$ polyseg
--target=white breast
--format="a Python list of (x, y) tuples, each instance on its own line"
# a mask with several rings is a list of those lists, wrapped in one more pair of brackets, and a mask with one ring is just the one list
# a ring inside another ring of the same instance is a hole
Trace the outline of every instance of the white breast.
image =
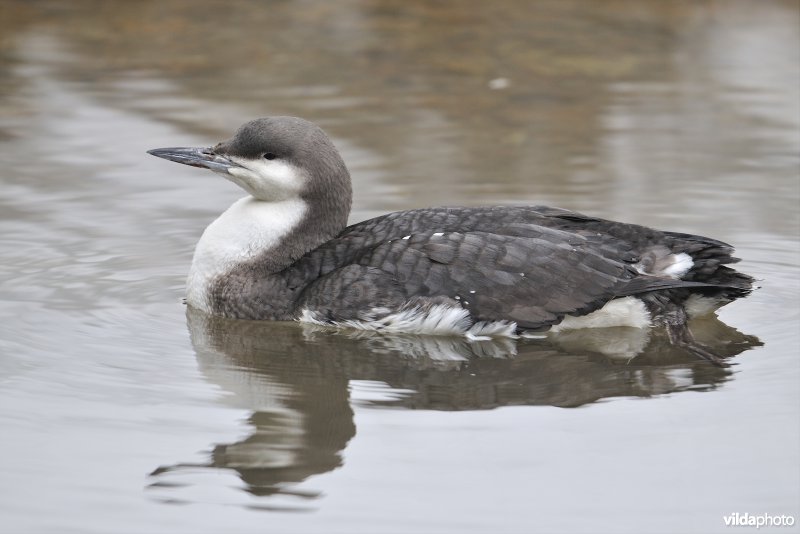
[(207, 227), (196, 247), (187, 283), (186, 300), (189, 305), (207, 312), (211, 312), (208, 291), (211, 285), (217, 278), (224, 275), (240, 264), (254, 258), (277, 245), (301, 220), (306, 210), (306, 204), (298, 198), (272, 202), (262, 201), (249, 196), (236, 202)]

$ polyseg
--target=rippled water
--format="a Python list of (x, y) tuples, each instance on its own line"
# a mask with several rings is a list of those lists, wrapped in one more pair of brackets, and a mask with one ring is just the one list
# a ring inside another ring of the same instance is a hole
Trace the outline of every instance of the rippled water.
[[(800, 127), (798, 7), (787, 1), (429, 3), (356, 0), (337, 2), (30, 2), (7, 0), (0, 5), (0, 424), (0, 524), (10, 532), (409, 532), (712, 532), (725, 530), (723, 516), (736, 512), (800, 515), (800, 276)], [(242, 193), (209, 173), (164, 163), (143, 153), (154, 146), (210, 145), (250, 118), (271, 114), (296, 114), (323, 124), (339, 146), (355, 180), (354, 222), (390, 210), (440, 204), (551, 204), (617, 219), (712, 236), (737, 244), (742, 269), (762, 279), (762, 289), (694, 327), (699, 338), (734, 356), (732, 369), (713, 368), (667, 346), (657, 332), (645, 340), (625, 330), (586, 333), (559, 341), (464, 343), (459, 340), (343, 334), (292, 324), (235, 322), (188, 314), (180, 300), (193, 247), (204, 226)], [(633, 360), (618, 348), (621, 342), (648, 348)]]

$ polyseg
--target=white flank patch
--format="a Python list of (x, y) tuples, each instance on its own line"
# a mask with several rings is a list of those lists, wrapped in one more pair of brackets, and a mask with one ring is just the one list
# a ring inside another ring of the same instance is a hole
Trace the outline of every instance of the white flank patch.
[(241, 187), (256, 199), (268, 201), (279, 201), (297, 198), (303, 187), (307, 177), (296, 167), (280, 159), (268, 160), (263, 158), (253, 159), (246, 159), (229, 155), (229, 159), (242, 167), (232, 167), (228, 169), (228, 174), (224, 176)]
[(692, 267), (694, 263), (692, 257), (685, 253), (681, 253), (671, 256), (672, 262), (673, 263), (662, 270), (661, 274), (677, 279), (680, 278), (688, 272)]
[(564, 330), (590, 328), (625, 327), (643, 328), (651, 326), (651, 317), (644, 304), (640, 299), (633, 297), (625, 297), (610, 301), (600, 309), (583, 316), (566, 316), (561, 322), (551, 328), (549, 332), (558, 332)]
[(704, 297), (693, 293), (684, 303), (684, 307), (687, 313), (691, 318), (704, 316), (713, 313), (725, 303), (722, 299)]
[(236, 202), (218, 218), (207, 227), (196, 247), (187, 283), (186, 301), (189, 305), (207, 312), (211, 311), (208, 296), (208, 289), (215, 279), (231, 271), (234, 267), (255, 257), (273, 247), (299, 223), (306, 209), (306, 204), (299, 198), (274, 202), (266, 202), (250, 197), (246, 197)]
[[(473, 323), (468, 311), (462, 308), (439, 304), (428, 308), (414, 307), (387, 315), (379, 319), (359, 320), (347, 320), (331, 324), (317, 319), (315, 312), (303, 308), (298, 321), (321, 325), (344, 327), (375, 331), (424, 335), (448, 335), (465, 336), (471, 340), (485, 340), (494, 337), (515, 337), (516, 323), (508, 321), (482, 322)], [(373, 313), (365, 314), (369, 318)]]
[(678, 279), (685, 275), (693, 266), (694, 262), (692, 257), (686, 253), (670, 254), (665, 247), (658, 247), (650, 253), (656, 255), (657, 257), (654, 263), (649, 265), (641, 261), (633, 266), (640, 273), (655, 276), (666, 276), (671, 278)]

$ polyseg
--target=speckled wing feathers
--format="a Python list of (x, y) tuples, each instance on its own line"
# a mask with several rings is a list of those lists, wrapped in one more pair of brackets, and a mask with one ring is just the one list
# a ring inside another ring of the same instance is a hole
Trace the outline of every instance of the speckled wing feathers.
[(298, 279), (319, 278), (304, 291), (300, 305), (313, 308), (334, 320), (359, 318), (366, 308), (397, 308), (412, 299), (429, 298), (455, 303), (468, 309), (476, 320), (513, 320), (522, 328), (538, 328), (557, 323), (565, 315), (582, 315), (597, 309), (613, 298), (647, 291), (707, 284), (642, 276), (630, 266), (639, 259), (640, 250), (668, 241), (683, 241), (721, 250), (724, 244), (695, 236), (678, 237), (639, 227), (595, 219), (552, 208), (440, 208), (394, 213), (351, 226), (338, 237), (314, 251), (296, 265)]

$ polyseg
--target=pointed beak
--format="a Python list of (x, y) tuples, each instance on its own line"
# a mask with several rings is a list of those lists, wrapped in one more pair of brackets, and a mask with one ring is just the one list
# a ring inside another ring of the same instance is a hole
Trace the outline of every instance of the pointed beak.
[(154, 156), (175, 162), (191, 166), (208, 169), (223, 174), (228, 174), (228, 169), (241, 166), (224, 157), (215, 153), (209, 148), (175, 147), (170, 148), (160, 148), (149, 150), (148, 153)]

